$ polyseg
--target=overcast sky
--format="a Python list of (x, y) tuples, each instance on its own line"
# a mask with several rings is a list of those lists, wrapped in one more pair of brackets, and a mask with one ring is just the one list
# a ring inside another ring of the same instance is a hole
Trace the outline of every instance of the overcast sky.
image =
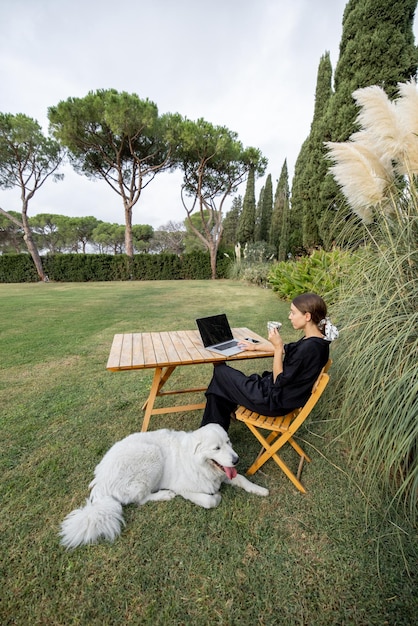
[[(47, 108), (71, 97), (84, 97), (91, 90), (114, 88), (156, 102), (160, 113), (177, 112), (193, 120), (202, 117), (215, 125), (225, 126), (237, 133), (243, 145), (258, 147), (269, 162), (267, 172), (272, 174), (274, 190), (285, 158), (291, 175), (302, 143), (309, 133), (313, 112), (317, 70), (321, 55), (329, 50), (334, 70), (338, 59), (345, 0), (0, 0), (0, 112), (23, 113), (36, 119), (47, 132)], [(55, 213), (71, 216), (93, 215), (107, 222), (124, 223), (122, 200), (103, 182), (90, 182), (66, 165), (64, 182), (47, 181), (30, 202), (29, 215)], [(158, 175), (143, 192), (134, 210), (133, 223), (151, 224), (155, 229), (169, 222), (185, 220), (185, 212), (180, 201), (181, 175)], [(0, 191), (0, 206), (6, 210), (20, 211), (19, 191)], [(264, 182), (265, 178), (256, 182), (256, 195)]]

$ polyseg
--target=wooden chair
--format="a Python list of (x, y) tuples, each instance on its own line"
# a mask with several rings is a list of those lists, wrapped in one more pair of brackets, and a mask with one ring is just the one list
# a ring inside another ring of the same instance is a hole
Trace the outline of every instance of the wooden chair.
[[(247, 471), (247, 475), (253, 475), (268, 459), (272, 457), (300, 492), (307, 493), (301, 482), (300, 478), (304, 461), (310, 462), (312, 460), (308, 456), (294, 439), (294, 435), (309, 415), (321, 396), (329, 381), (328, 371), (332, 363), (330, 358), (319, 375), (313, 387), (311, 395), (303, 407), (296, 409), (287, 415), (275, 417), (264, 416), (249, 410), (242, 406), (238, 407), (236, 414), (237, 420), (243, 421), (261, 444), (262, 449), (254, 462)], [(277, 453), (286, 443), (290, 444), (300, 457), (298, 470), (296, 476)], [(266, 438), (261, 432), (263, 430), (271, 431)]]

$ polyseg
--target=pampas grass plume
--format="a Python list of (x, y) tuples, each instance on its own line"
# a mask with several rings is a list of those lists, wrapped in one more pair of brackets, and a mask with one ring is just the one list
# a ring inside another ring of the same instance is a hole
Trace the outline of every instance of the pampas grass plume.
[(335, 162), (330, 169), (336, 181), (354, 212), (366, 223), (370, 223), (373, 219), (373, 213), (372, 208), (384, 200), (386, 190), (391, 181), (390, 173), (376, 155), (366, 146), (358, 142), (349, 141), (342, 143), (329, 142), (325, 144), (328, 149), (330, 158)]
[(412, 80), (406, 83), (398, 83), (398, 87), (399, 97), (396, 102), (396, 110), (399, 123), (403, 129), (404, 139), (403, 153), (397, 165), (397, 172), (402, 175), (418, 175), (418, 94), (416, 82)]
[(406, 83), (398, 83), (399, 96), (394, 102), (390, 101), (383, 89), (376, 85), (359, 89), (353, 92), (353, 97), (361, 109), (357, 117), (360, 130), (352, 134), (347, 142), (339, 143), (329, 142), (325, 144), (329, 151), (329, 156), (334, 162), (330, 170), (352, 209), (364, 222), (369, 223), (373, 220), (373, 207), (379, 206), (380, 210), (387, 215), (394, 212), (397, 204), (396, 199), (391, 196), (392, 186), (396, 175), (409, 179), (409, 188), (413, 184), (412, 177), (418, 175), (418, 94), (416, 82), (412, 80)]
[(356, 120), (363, 130), (367, 131), (374, 143), (376, 148), (380, 154), (385, 155), (389, 158), (396, 160), (403, 155), (405, 140), (405, 132), (403, 127), (399, 122), (396, 104), (388, 99), (387, 95), (381, 87), (375, 85), (354, 91), (352, 95), (356, 102), (361, 108)]

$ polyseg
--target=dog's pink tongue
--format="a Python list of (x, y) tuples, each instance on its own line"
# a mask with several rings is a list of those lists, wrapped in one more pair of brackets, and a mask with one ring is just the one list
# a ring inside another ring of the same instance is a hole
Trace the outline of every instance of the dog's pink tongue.
[(237, 471), (235, 467), (223, 467), (224, 471), (228, 478), (231, 479), (231, 480), (237, 476)]

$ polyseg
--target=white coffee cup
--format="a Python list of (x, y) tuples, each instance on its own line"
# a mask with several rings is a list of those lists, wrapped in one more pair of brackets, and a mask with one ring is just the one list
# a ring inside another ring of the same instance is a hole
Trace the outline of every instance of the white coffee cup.
[(268, 321), (267, 324), (267, 328), (269, 334), (275, 327), (278, 331), (279, 331), (283, 324), (277, 321)]

